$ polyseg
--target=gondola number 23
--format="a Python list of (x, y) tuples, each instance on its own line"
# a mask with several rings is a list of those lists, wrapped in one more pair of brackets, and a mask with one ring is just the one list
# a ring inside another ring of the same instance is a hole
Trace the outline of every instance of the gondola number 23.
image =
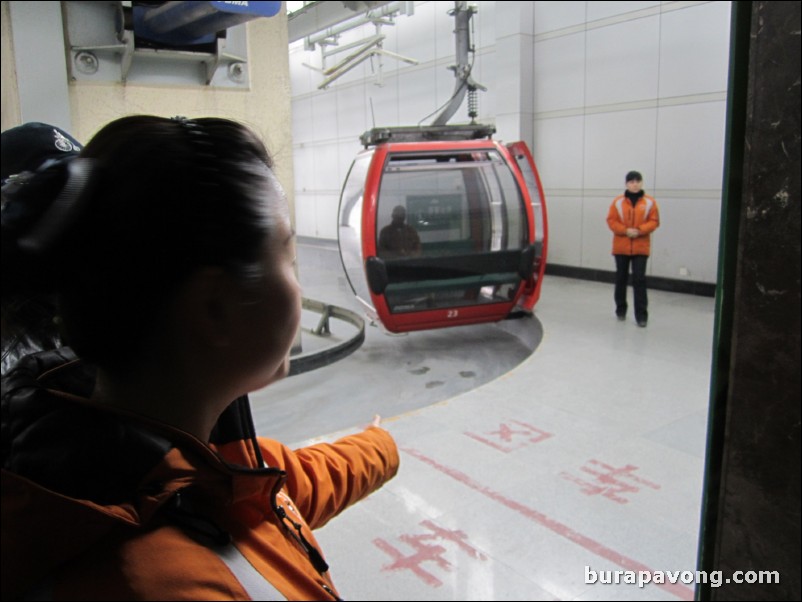
[(459, 314), (459, 311), (455, 309), (451, 309), (453, 310), (448, 310), (447, 313), (446, 317), (449, 319), (457, 318)]

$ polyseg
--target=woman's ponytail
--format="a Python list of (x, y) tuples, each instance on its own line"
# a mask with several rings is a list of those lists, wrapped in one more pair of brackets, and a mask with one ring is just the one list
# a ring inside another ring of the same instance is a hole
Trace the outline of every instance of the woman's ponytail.
[(72, 156), (48, 161), (34, 172), (26, 172), (13, 176), (2, 186), (2, 296), (18, 294), (58, 292), (64, 279), (69, 277), (69, 232), (88, 197), (91, 187), (92, 161)]

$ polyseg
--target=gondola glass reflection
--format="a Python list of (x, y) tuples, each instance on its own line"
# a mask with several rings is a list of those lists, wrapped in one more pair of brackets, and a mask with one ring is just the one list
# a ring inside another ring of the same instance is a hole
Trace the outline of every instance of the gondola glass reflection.
[(362, 220), (365, 185), (366, 179), (373, 155), (373, 149), (361, 152), (354, 161), (346, 178), (340, 201), (338, 234), (340, 254), (346, 276), (353, 292), (369, 313), (373, 313), (373, 308), (369, 301), (370, 295), (365, 277), (362, 243)]
[[(398, 206), (406, 209), (408, 225), (420, 238), (419, 261), (409, 261), (406, 256), (385, 254), (378, 244), (379, 257), (386, 260), (388, 267), (417, 269), (417, 273), (388, 284), (383, 292), (392, 313), (510, 301), (520, 285), (517, 266), (499, 265), (499, 270), (488, 273), (477, 270), (479, 256), (499, 251), (520, 250), (527, 244), (525, 208), (520, 191), (508, 167), (496, 151), (476, 151), (468, 153), (403, 153), (390, 155), (385, 163), (376, 215), (378, 233), (383, 230), (382, 225), (392, 223), (391, 212)], [(426, 259), (450, 257), (448, 265)]]

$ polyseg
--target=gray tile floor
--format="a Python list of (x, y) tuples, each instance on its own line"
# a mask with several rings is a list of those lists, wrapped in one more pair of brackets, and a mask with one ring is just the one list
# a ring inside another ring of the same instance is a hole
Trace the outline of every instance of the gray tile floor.
[[(684, 574), (674, 583), (639, 585), (600, 583), (620, 571), (695, 571), (701, 498), (714, 312), (713, 299), (651, 291), (649, 328), (614, 319), (611, 286), (548, 276), (533, 320), (396, 338), (372, 328), (362, 351), (319, 374), (312, 373), (284, 381), (253, 397), (259, 432), (294, 444), (334, 438), (354, 430), (378, 410), (402, 450), (400, 474), (377, 493), (350, 509), (317, 533), (342, 596), (355, 600), (496, 600), (693, 599), (693, 586)], [(302, 245), (299, 251), (301, 277), (308, 296), (351, 307), (341, 272), (321, 265), (336, 259), (336, 250)], [(525, 328), (525, 337), (510, 334), (516, 328)], [(460, 372), (482, 374), (476, 378), (460, 377)], [(601, 577), (596, 583), (587, 583), (586, 575)], [(427, 381), (444, 383), (427, 389)]]
[[(374, 414), (392, 417), (454, 397), (502, 375), (529, 357), (540, 341), (543, 332), (539, 320), (534, 318), (466, 327), (416, 332), (399, 335), (390, 334), (377, 325), (366, 325), (365, 343), (352, 355), (330, 366), (286, 379), (252, 395), (251, 399), (257, 431), (290, 444), (299, 444), (309, 438), (370, 422)], [(345, 279), (336, 245), (323, 243), (298, 244), (299, 273), (305, 297), (336, 305), (363, 314)], [(346, 340), (357, 331), (353, 326), (338, 320), (331, 320), (331, 341), (312, 336), (310, 331), (319, 322), (320, 314), (305, 311), (302, 320), (302, 345), (304, 353)]]

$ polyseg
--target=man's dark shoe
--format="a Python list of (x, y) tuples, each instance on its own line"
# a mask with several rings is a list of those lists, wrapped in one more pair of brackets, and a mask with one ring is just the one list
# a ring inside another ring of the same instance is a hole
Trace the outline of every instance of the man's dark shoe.
[(616, 314), (618, 322), (619, 321), (625, 321), (626, 317), (626, 315), (624, 314)]
[(647, 320), (643, 319), (639, 319), (638, 318), (637, 323), (638, 326), (643, 328), (647, 326)]

